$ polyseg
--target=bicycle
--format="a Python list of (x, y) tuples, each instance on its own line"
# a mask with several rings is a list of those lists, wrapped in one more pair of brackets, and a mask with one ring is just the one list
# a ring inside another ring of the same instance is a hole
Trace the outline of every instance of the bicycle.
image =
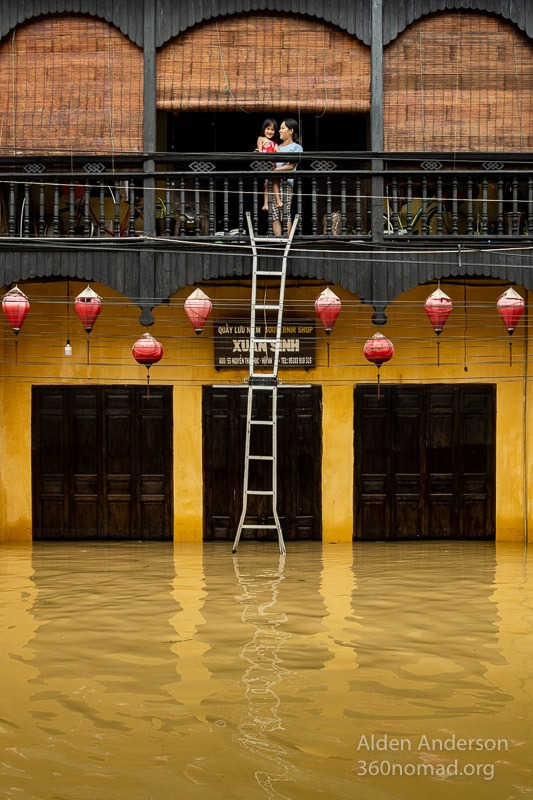
[(460, 200), (455, 204), (451, 201), (442, 199), (440, 202), (434, 197), (419, 202), (421, 204), (410, 219), (409, 214), (413, 210), (408, 208), (407, 204), (403, 204), (398, 212), (391, 212), (389, 203), (387, 201), (387, 209), (384, 213), (384, 233), (391, 235), (431, 235), (435, 236), (464, 234), (472, 232), (473, 222), (469, 223), (468, 215), (459, 207)]
[[(117, 199), (109, 186), (104, 189), (111, 194), (107, 198), (101, 190), (99, 197), (92, 197), (90, 193), (91, 189), (76, 182), (72, 184), (64, 184), (59, 187), (59, 195), (56, 201), (57, 205), (56, 211), (45, 227), (44, 233), (45, 237), (70, 236), (96, 237), (101, 236), (119, 237), (128, 235), (131, 216), (131, 209), (130, 204), (123, 200)], [(141, 215), (141, 211), (135, 202), (134, 219)]]

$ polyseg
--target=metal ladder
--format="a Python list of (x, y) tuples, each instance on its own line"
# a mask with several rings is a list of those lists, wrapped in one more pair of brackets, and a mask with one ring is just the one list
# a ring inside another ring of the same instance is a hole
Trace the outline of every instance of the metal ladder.
[[(286, 553), (277, 507), (277, 408), (278, 372), (287, 263), (288, 256), (299, 218), (296, 214), (287, 238), (255, 237), (252, 225), (251, 216), (248, 212), (246, 216), (252, 250), (252, 288), (249, 351), (249, 368), (243, 486), (242, 510), (232, 550), (236, 554), (242, 531), (246, 529), (268, 529), (277, 530), (280, 554)], [(275, 270), (258, 269), (258, 256), (257, 243), (284, 244), (280, 268)], [(257, 522), (253, 523), (247, 522), (248, 503), (250, 496), (263, 496), (271, 498), (272, 523)], [(254, 452), (254, 434), (262, 427), (271, 430), (270, 453), (266, 454)], [(270, 462), (268, 476), (270, 481), (268, 486), (249, 488), (253, 482), (253, 467), (262, 462)], [(274, 280), (274, 285), (269, 287), (270, 292), (276, 294), (275, 298), (269, 301), (258, 302), (258, 277)], [(258, 399), (267, 397), (267, 413), (260, 419), (257, 415)], [(262, 312), (263, 336), (256, 337), (257, 312)], [(267, 327), (272, 328), (275, 322), (275, 335), (268, 335)], [(273, 349), (271, 364), (267, 363)], [(262, 356), (266, 357), (265, 362), (261, 363)]]

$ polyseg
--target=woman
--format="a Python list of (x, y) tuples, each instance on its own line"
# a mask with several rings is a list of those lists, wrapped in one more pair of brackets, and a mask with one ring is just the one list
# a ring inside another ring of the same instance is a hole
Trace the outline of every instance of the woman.
[[(290, 218), (290, 214), (294, 180), (292, 177), (285, 180), (280, 180), (280, 194), (283, 207), (279, 207), (274, 199), (271, 205), (273, 225), (273, 231), (275, 236), (282, 236), (282, 216), (284, 208), (287, 219), (287, 230), (290, 231), (291, 225)], [(280, 144), (278, 148), (278, 153), (300, 153), (304, 151), (298, 140), (298, 123), (293, 118), (287, 118), (282, 121), (279, 131)], [(297, 167), (297, 162), (281, 161), (283, 162), (277, 162), (273, 172), (279, 172), (294, 171)]]

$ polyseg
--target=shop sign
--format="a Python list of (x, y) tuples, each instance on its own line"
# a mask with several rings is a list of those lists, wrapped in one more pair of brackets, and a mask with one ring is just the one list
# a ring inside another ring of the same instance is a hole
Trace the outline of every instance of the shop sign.
[[(215, 369), (242, 368), (249, 369), (250, 322), (241, 320), (231, 320), (214, 322), (214, 343)], [(282, 325), (280, 344), (279, 367), (287, 369), (311, 369), (316, 367), (315, 348), (315, 322), (308, 320), (289, 321)], [(255, 341), (256, 365), (264, 367), (273, 366), (275, 343)], [(274, 337), (276, 332), (276, 325), (258, 323), (255, 328), (255, 339)]]

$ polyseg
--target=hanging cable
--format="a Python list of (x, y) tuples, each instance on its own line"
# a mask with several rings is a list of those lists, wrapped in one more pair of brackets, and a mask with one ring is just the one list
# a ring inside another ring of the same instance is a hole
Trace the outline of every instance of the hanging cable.
[(422, 141), (422, 149), (424, 153), (426, 150), (426, 143), (425, 112), (425, 99), (423, 67), (422, 31), (422, 26), (419, 25), (418, 32), (419, 69), (420, 88), (421, 106)]
[(238, 108), (243, 112), (247, 114), (252, 113), (241, 106), (234, 94), (231, 88), (225, 66), (218, 24), (218, 20), (215, 18), (215, 25), (217, 40), (219, 56), (222, 71), (225, 85), (223, 91), (230, 95), (230, 96)]
[(107, 30), (107, 67), (108, 87), (109, 109), (110, 118), (109, 121), (110, 143), (111, 141), (113, 172), (114, 170), (115, 149), (114, 134), (114, 98), (112, 77), (111, 68), (111, 53), (110, 28), (108, 25)]
[(518, 108), (519, 133), (520, 147), (521, 151), (523, 148), (523, 130), (522, 107), (521, 89), (518, 77), (517, 59), (515, 35), (514, 25), (511, 29), (513, 53), (514, 72), (515, 82), (516, 100)]
[(324, 101), (323, 111), (320, 114), (316, 115), (316, 119), (319, 119), (325, 115), (327, 110), (328, 104), (328, 100), (327, 81), (328, 83), (326, 68), (326, 46), (325, 42), (326, 36), (325, 25), (323, 22), (322, 29), (322, 50), (323, 72), (323, 79)]
[(17, 148), (16, 144), (17, 134), (16, 136), (17, 126), (16, 120), (17, 116), (16, 87), (15, 78), (16, 71), (15, 66), (15, 51), (14, 44), (15, 46), (16, 29), (14, 29), (11, 39), (11, 75), (12, 107), (12, 119), (13, 131), (12, 135), (13, 145), (13, 153), (16, 153)]

